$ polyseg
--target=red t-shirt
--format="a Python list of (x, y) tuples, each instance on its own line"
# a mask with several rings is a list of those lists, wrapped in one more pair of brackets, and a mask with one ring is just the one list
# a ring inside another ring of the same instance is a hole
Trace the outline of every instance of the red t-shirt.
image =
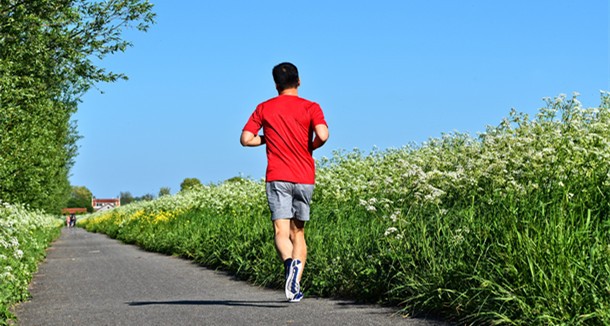
[(315, 165), (312, 155), (312, 143), (315, 126), (320, 124), (327, 125), (322, 110), (318, 104), (296, 96), (288, 95), (281, 95), (259, 104), (242, 130), (251, 132), (256, 135), (262, 127), (265, 138), (267, 158), (268, 162), (266, 174), (266, 182), (283, 181), (306, 184), (315, 184)]

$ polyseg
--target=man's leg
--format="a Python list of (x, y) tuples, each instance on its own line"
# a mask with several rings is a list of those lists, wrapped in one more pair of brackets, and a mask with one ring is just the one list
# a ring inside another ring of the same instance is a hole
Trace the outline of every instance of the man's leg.
[(305, 222), (299, 220), (295, 218), (290, 220), (290, 239), (292, 247), (291, 257), (295, 260), (300, 260), (302, 264), (302, 267), (299, 272), (297, 279), (300, 282), (307, 257), (307, 247), (304, 232), (304, 228)]
[(291, 219), (278, 219), (273, 221), (274, 229), (275, 232), (274, 239), (276, 249), (282, 261), (286, 261), (286, 259), (292, 258), (293, 250), (293, 244), (291, 240)]
[[(304, 222), (295, 218), (288, 220), (289, 238), (289, 242), (291, 247), (290, 258), (287, 258), (288, 252), (280, 253), (284, 262), (286, 277), (285, 291), (287, 299), (291, 302), (299, 302), (304, 297), (300, 287), (300, 281), (302, 276), (304, 265), (307, 255), (307, 249), (304, 234)], [(289, 246), (283, 246), (283, 248), (287, 248)], [(281, 227), (284, 227), (283, 222)]]
[(284, 268), (286, 280), (285, 289), (286, 298), (293, 301), (300, 291), (299, 280), (299, 276), (301, 275), (302, 265), (296, 258), (293, 260), (294, 245), (293, 245), (291, 225), (293, 224), (290, 219), (279, 219), (273, 221), (275, 233), (274, 239), (276, 248), (277, 251), (284, 264)]

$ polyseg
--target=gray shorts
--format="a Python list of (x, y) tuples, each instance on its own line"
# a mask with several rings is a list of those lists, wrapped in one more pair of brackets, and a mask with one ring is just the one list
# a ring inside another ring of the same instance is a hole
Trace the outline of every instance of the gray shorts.
[(266, 183), (266, 191), (269, 207), (272, 214), (271, 218), (272, 220), (296, 218), (302, 221), (309, 221), (310, 204), (314, 189), (314, 185), (310, 184), (302, 184), (280, 181), (272, 181)]

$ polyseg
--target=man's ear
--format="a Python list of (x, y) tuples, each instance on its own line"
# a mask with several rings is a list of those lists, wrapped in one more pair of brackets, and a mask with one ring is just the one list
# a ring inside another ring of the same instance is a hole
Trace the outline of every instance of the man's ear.
[(297, 86), (298, 88), (301, 84), (301, 81), (299, 77)]

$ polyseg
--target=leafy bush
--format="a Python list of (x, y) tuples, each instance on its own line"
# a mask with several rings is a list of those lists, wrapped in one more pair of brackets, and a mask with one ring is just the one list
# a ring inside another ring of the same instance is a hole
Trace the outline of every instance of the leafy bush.
[(8, 320), (15, 317), (8, 310), (10, 305), (28, 299), (28, 285), (37, 267), (38, 262), (44, 258), (45, 250), (51, 241), (58, 237), (63, 224), (62, 220), (50, 215), (45, 214), (40, 211), (30, 210), (21, 205), (13, 205), (0, 202), (0, 325), (7, 324)]

